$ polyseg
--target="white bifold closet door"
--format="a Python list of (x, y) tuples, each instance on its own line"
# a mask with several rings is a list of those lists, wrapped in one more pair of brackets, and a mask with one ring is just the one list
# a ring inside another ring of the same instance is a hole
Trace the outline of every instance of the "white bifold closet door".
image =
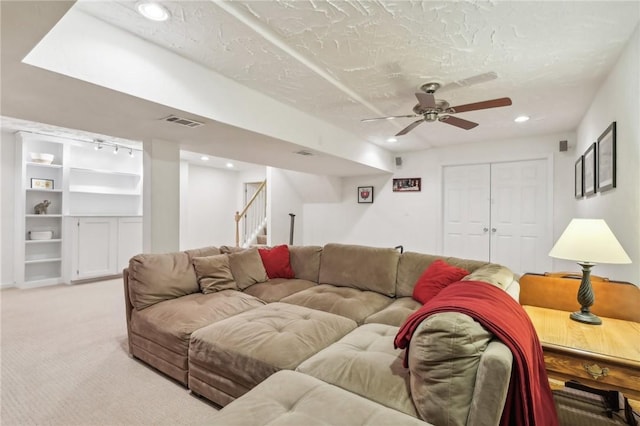
[(548, 255), (553, 234), (549, 222), (547, 162), (543, 160), (524, 161), (444, 167), (443, 216), (443, 255), (482, 260), (505, 265), (517, 273), (550, 271), (551, 261)]

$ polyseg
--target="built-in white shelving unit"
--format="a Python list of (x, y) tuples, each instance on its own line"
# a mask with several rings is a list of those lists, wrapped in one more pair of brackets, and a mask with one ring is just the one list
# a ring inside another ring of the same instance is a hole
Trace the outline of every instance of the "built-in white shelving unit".
[[(142, 156), (140, 151), (124, 148), (114, 153), (113, 145), (98, 149), (96, 144), (56, 137), (21, 132), (16, 136), (20, 147), (15, 151), (20, 184), (18, 191), (24, 201), (16, 205), (16, 223), (17, 235), (25, 235), (16, 243), (16, 286), (26, 288), (55, 284), (121, 273), (126, 257), (142, 251)], [(50, 165), (33, 161), (30, 153), (51, 154), (54, 158)], [(51, 239), (30, 239), (30, 231), (51, 231)], [(45, 200), (51, 202), (45, 214), (36, 214), (33, 207)]]
[[(19, 147), (16, 151), (19, 179), (19, 193), (24, 201), (16, 204), (16, 229), (18, 237), (16, 247), (16, 284), (20, 287), (33, 287), (63, 283), (64, 261), (64, 226), (62, 213), (64, 208), (63, 174), (64, 144), (55, 138), (44, 137), (30, 134), (18, 134)], [(41, 163), (32, 161), (32, 153), (54, 155), (51, 164)], [(36, 214), (33, 207), (46, 200), (50, 203), (45, 214)], [(51, 239), (31, 239), (31, 232), (44, 232), (51, 232)]]

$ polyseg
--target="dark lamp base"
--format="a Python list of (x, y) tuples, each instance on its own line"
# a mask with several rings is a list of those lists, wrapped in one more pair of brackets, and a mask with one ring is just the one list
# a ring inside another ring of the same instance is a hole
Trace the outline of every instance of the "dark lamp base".
[(584, 312), (578, 311), (570, 314), (570, 318), (573, 320), (584, 323), (594, 325), (601, 325), (602, 321), (599, 317), (595, 315), (590, 312)]

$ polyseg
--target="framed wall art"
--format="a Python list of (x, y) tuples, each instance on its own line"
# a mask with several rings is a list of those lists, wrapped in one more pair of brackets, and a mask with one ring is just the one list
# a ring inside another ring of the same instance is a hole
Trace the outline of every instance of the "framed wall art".
[(397, 179), (393, 178), (393, 192), (416, 192), (421, 191), (421, 178), (401, 178)]
[(597, 189), (602, 192), (616, 187), (616, 122), (612, 122), (604, 132), (600, 136), (597, 141)]
[(357, 197), (358, 203), (373, 203), (374, 195), (374, 187), (372, 186), (361, 186), (363, 187), (358, 187)]
[(594, 141), (585, 152), (583, 156), (584, 178), (584, 194), (586, 196), (595, 194), (596, 190), (596, 144)]
[(575, 198), (582, 198), (584, 195), (584, 157), (581, 155), (575, 163), (575, 172), (574, 170), (575, 177), (574, 194)]
[(32, 189), (42, 189), (53, 190), (54, 188), (54, 181), (51, 179), (47, 179), (31, 178), (30, 184)]

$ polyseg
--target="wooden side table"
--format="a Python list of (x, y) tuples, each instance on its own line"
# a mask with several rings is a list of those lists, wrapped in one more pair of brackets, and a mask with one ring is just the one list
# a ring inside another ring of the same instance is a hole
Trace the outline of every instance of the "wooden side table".
[(576, 380), (586, 385), (604, 389), (616, 389), (628, 397), (635, 410), (640, 409), (640, 323), (602, 317), (603, 325), (589, 325), (574, 321), (569, 318), (569, 312), (533, 306), (523, 306), (530, 317), (539, 337), (542, 346), (547, 372), (553, 388), (569, 380)]

